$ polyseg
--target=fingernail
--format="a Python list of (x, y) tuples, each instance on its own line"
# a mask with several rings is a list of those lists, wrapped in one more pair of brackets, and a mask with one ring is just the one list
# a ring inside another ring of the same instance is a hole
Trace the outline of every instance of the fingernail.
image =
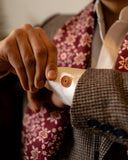
[(51, 80), (55, 80), (57, 75), (56, 71), (55, 70), (52, 70), (48, 71), (48, 79)]

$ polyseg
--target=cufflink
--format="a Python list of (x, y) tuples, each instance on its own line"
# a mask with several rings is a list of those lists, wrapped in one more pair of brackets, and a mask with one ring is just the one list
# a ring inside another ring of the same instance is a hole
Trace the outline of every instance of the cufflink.
[(63, 87), (70, 87), (72, 82), (72, 78), (66, 75), (61, 78), (61, 83)]

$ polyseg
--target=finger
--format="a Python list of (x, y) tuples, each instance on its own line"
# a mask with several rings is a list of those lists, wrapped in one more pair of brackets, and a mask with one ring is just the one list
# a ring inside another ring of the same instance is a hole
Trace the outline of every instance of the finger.
[(29, 90), (27, 77), (23, 62), (22, 63), (22, 59), (20, 55), (19, 50), (16, 44), (15, 46), (14, 44), (13, 51), (7, 53), (8, 55), (8, 60), (10, 63), (13, 69), (11, 70), (15, 70), (16, 73), (19, 78), (19, 79), (24, 90), (28, 90), (28, 88)]
[(12, 67), (8, 69), (10, 70), (9, 71), (14, 74), (17, 74), (14, 68)]
[(19, 78), (19, 79), (24, 90), (28, 90), (28, 84), (27, 77), (23, 62), (21, 56), (19, 52), (19, 50), (15, 35), (16, 35), (16, 30), (12, 31), (6, 39), (2, 42), (3, 50), (2, 50), (4, 54), (4, 58), (5, 62), (6, 62), (10, 65), (7, 66), (9, 67), (8, 70), (9, 71), (13, 73), (16, 73)]
[(47, 57), (48, 55), (47, 61), (45, 73), (47, 79), (50, 80), (55, 80), (57, 76), (57, 50), (53, 43), (52, 42), (48, 37), (47, 35), (41, 28), (37, 27), (36, 30), (37, 30), (39, 34), (47, 49)]
[(28, 29), (29, 27), (28, 35), (29, 39), (33, 52), (33, 53), (35, 57), (36, 65), (35, 72), (34, 83), (36, 88), (40, 89), (44, 86), (45, 74), (45, 68), (47, 60), (47, 50), (42, 40), (36, 30), (30, 26), (24, 26), (25, 29)]
[(35, 59), (31, 46), (30, 42), (29, 44), (28, 35), (21, 29), (20, 29), (16, 32), (18, 32), (16, 36), (16, 38), (18, 45), (19, 51), (22, 58), (22, 59), (25, 69), (27, 75), (29, 90), (31, 92), (36, 92), (37, 90), (34, 86), (34, 82), (35, 70), (36, 62), (35, 64)]
[(36, 98), (35, 94), (32, 94), (32, 93), (28, 91), (27, 94), (28, 104), (32, 111), (34, 112), (38, 112), (40, 109), (40, 105), (38, 101), (39, 100), (36, 100), (35, 96)]
[(51, 96), (52, 92), (48, 90), (44, 87), (42, 89), (38, 90), (39, 91), (35, 93), (27, 92), (28, 98), (28, 103), (32, 110), (35, 111), (39, 111), (41, 107), (47, 106), (45, 105), (48, 104), (50, 105), (51, 103)]

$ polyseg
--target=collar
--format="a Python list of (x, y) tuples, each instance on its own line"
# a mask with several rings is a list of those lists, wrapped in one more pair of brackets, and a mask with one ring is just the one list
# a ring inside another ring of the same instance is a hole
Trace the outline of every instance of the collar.
[(124, 22), (128, 23), (128, 6), (127, 6), (123, 8), (120, 13), (119, 18), (120, 21), (124, 21)]
[[(105, 31), (105, 22), (104, 18), (101, 4), (100, 0), (98, 0), (95, 2), (95, 6), (94, 9), (97, 15), (97, 20), (99, 27), (100, 36), (102, 41), (104, 40), (106, 32)], [(121, 10), (121, 11), (119, 15), (119, 19), (116, 21), (122, 21), (128, 23), (128, 6), (127, 6), (125, 7)]]
[(105, 36), (105, 23), (103, 13), (101, 4), (100, 0), (97, 0), (95, 4), (95, 5), (94, 9), (97, 15), (97, 20), (99, 27), (99, 31), (102, 42)]

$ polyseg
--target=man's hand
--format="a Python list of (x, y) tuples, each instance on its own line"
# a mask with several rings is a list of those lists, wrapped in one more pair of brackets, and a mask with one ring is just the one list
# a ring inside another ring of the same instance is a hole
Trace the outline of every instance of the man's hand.
[(52, 81), (51, 80), (47, 80), (45, 84), (45, 88), (36, 93), (32, 94), (28, 92), (28, 98), (30, 106), (32, 109), (32, 110), (36, 109), (36, 110), (40, 109), (41, 106), (46, 106), (44, 105), (48, 104), (48, 106), (55, 106), (60, 108), (67, 107), (71, 106), (73, 98), (78, 81), (82, 75), (86, 70), (85, 69), (81, 69), (64, 67), (58, 67), (57, 76), (56, 80)]
[(45, 83), (45, 79), (52, 80), (56, 79), (57, 73), (57, 51), (55, 46), (54, 45), (47, 36), (45, 32), (40, 28), (39, 27), (35, 28), (28, 24), (26, 24), (15, 30), (11, 32), (9, 36), (0, 42), (0, 72), (5, 72), (10, 71), (17, 74), (20, 80), (21, 84), (24, 89), (25, 90), (29, 90), (32, 94), (34, 91), (34, 93), (39, 89), (43, 88)]
[(49, 107), (47, 108), (51, 107), (54, 108), (52, 107), (64, 108), (66, 107), (67, 109), (68, 106), (61, 102), (57, 96), (50, 90), (44, 87), (45, 88), (43, 88), (39, 90), (37, 90), (39, 91), (35, 93), (27, 92), (28, 102), (29, 106), (34, 112), (38, 112), (39, 111), (41, 107)]
[(41, 111), (40, 110), (40, 108), (43, 107), (49, 107), (47, 108), (51, 107), (66, 108), (70, 106), (65, 105), (56, 95), (54, 92), (54, 91), (48, 83), (48, 79), (45, 84), (45, 87), (39, 90), (37, 90), (39, 91), (35, 93), (31, 93), (29, 90), (27, 93), (29, 107), (35, 112)]

